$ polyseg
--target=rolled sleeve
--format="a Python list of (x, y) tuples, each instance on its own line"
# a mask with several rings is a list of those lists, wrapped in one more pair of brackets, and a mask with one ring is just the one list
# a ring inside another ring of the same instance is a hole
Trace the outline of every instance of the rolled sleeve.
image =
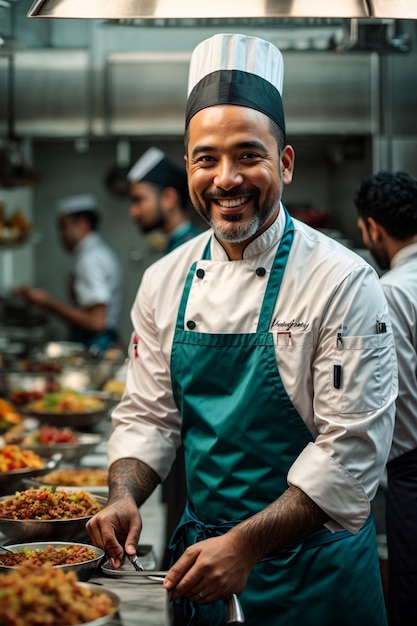
[(370, 502), (361, 484), (339, 463), (314, 444), (310, 442), (291, 467), (288, 474), (288, 483), (298, 487), (312, 499), (334, 521), (325, 525), (332, 531), (337, 531), (342, 527), (355, 534), (360, 530), (370, 513)]

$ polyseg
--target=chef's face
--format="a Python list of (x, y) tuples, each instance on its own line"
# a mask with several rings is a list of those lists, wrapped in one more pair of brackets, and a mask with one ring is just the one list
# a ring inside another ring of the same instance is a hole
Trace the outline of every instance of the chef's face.
[(58, 221), (58, 229), (61, 243), (66, 250), (70, 252), (72, 251), (83, 237), (85, 233), (83, 226), (84, 224), (81, 219), (78, 219), (71, 215), (62, 215)]
[(161, 202), (161, 189), (155, 185), (145, 182), (130, 183), (129, 196), (130, 203), (129, 208), (129, 215), (143, 233), (148, 233), (159, 228), (163, 227), (165, 219)]
[(361, 232), (363, 242), (366, 248), (368, 249), (380, 268), (385, 271), (390, 268), (390, 260), (383, 239), (379, 238), (377, 232), (368, 221), (361, 217), (358, 217), (357, 224)]
[(290, 146), (286, 146), (280, 156), (276, 137), (272, 132), (269, 118), (262, 113), (253, 109), (232, 105), (220, 105), (206, 108), (194, 115), (190, 121), (188, 131), (188, 142), (186, 159), (190, 196), (196, 210), (211, 227), (227, 251), (242, 249), (247, 243), (271, 224), (278, 214), (283, 185), (291, 182), (294, 158), (294, 152)]

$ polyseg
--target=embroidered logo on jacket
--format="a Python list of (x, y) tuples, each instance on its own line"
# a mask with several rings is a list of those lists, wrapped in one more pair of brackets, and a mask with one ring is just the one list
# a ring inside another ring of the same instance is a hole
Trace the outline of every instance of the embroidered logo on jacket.
[(287, 332), (292, 329), (296, 329), (304, 331), (307, 330), (310, 324), (309, 322), (296, 321), (295, 318), (289, 321), (274, 319), (271, 324), (270, 330), (287, 331)]

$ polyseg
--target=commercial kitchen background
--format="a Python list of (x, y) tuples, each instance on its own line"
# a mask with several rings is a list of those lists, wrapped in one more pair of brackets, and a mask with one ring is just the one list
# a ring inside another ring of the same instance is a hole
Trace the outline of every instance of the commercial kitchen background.
[[(126, 345), (131, 332), (130, 309), (144, 269), (161, 254), (154, 241), (138, 232), (129, 219), (127, 198), (115, 192), (120, 182), (117, 173), (134, 161), (151, 145), (156, 145), (180, 162), (183, 157), (183, 123), (186, 95), (188, 61), (194, 45), (217, 31), (243, 32), (264, 37), (280, 47), (285, 59), (284, 97), (289, 141), (297, 150), (293, 184), (285, 189), (284, 200), (291, 210), (304, 212), (313, 220), (327, 213), (325, 225), (330, 235), (357, 249), (361, 248), (352, 196), (356, 184), (366, 175), (380, 169), (405, 169), (417, 177), (417, 22), (413, 20), (373, 20), (297, 19), (273, 20), (263, 25), (246, 23), (173, 24), (164, 19), (148, 25), (142, 21), (113, 21), (70, 19), (29, 20), (26, 16), (31, 0), (9, 0), (0, 4), (0, 200), (7, 216), (18, 208), (33, 222), (34, 229), (27, 242), (18, 247), (0, 246), (0, 297), (7, 298), (14, 286), (25, 282), (46, 288), (59, 298), (66, 298), (65, 275), (72, 263), (58, 242), (54, 205), (59, 197), (89, 191), (97, 196), (102, 214), (101, 232), (122, 259), (125, 282), (120, 332)], [(6, 177), (5, 166), (10, 157), (23, 166), (23, 174), (16, 181)], [(52, 317), (47, 328), (53, 339), (65, 338), (65, 326)], [(10, 319), (6, 331), (0, 318), (0, 343), (10, 340)]]

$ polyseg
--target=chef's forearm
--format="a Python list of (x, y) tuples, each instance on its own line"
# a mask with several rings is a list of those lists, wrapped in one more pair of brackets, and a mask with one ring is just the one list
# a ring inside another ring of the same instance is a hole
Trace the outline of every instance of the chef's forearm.
[(264, 557), (272, 554), (284, 545), (297, 541), (319, 529), (329, 520), (329, 516), (323, 511), (302, 491), (298, 487), (290, 486), (279, 498), (260, 512), (234, 527), (230, 532), (246, 552), (250, 552), (255, 563)]
[(138, 507), (141, 506), (152, 493), (160, 482), (159, 476), (146, 464), (136, 459), (130, 458), (125, 458), (114, 462), (110, 467), (109, 472), (109, 500), (112, 501), (130, 495), (135, 501)]

